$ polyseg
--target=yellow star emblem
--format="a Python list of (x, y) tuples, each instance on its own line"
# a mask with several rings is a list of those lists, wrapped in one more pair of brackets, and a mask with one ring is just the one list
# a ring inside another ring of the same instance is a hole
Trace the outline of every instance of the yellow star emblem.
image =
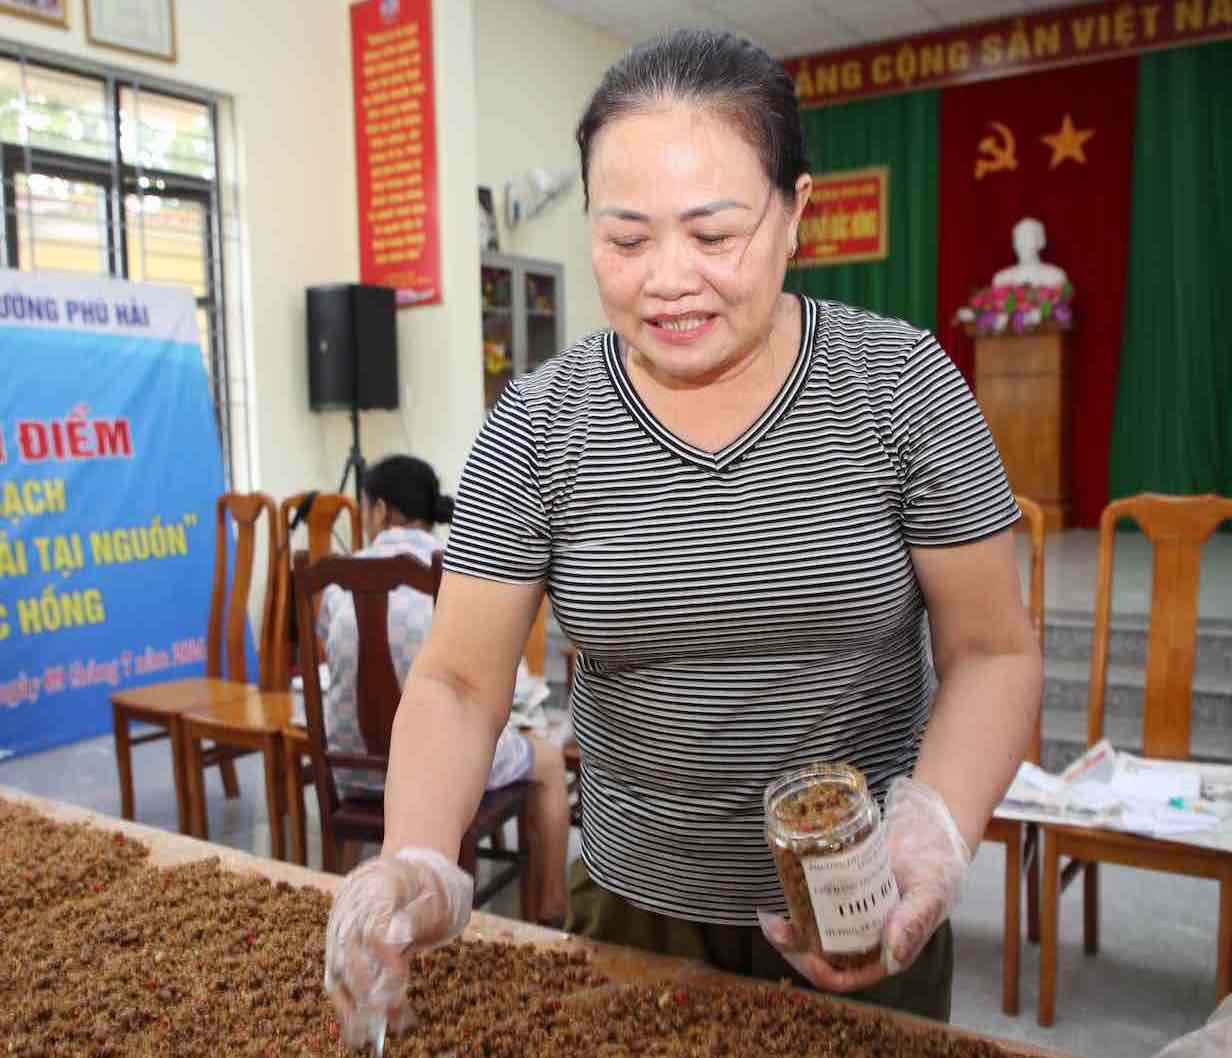
[(1068, 158), (1083, 165), (1087, 162), (1084, 151), (1084, 143), (1096, 134), (1094, 129), (1082, 130), (1075, 128), (1070, 114), (1066, 112), (1059, 132), (1039, 137), (1053, 150), (1049, 169), (1054, 169)]

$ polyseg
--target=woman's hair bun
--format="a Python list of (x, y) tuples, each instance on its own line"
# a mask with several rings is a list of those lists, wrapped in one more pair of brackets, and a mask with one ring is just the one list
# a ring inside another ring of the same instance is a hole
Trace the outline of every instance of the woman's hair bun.
[(435, 502), (432, 520), (436, 523), (443, 523), (447, 524), (452, 522), (455, 506), (454, 499), (447, 495), (438, 495)]

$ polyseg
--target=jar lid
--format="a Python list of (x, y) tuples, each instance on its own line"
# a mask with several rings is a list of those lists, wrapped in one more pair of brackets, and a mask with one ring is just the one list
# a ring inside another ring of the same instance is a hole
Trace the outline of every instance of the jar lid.
[[(818, 762), (785, 774), (767, 785), (764, 797), (764, 808), (767, 828), (781, 840), (844, 845), (878, 822), (879, 813), (869, 792), (865, 775), (857, 768), (846, 763)], [(788, 800), (814, 788), (827, 788), (839, 795), (833, 808), (826, 811), (826, 818), (821, 820), (804, 815), (796, 816), (782, 814), (782, 808)]]

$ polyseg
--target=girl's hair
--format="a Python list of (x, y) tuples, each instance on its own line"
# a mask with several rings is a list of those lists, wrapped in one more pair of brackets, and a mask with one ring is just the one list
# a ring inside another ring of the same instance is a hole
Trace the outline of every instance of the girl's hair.
[(430, 525), (452, 522), (454, 503), (452, 498), (441, 494), (438, 476), (427, 462), (411, 456), (393, 455), (365, 468), (362, 481), (362, 489), (371, 502), (381, 500), (409, 521), (421, 520)]
[(799, 112), (793, 82), (783, 66), (754, 43), (726, 32), (696, 29), (682, 29), (639, 45), (608, 69), (589, 102), (576, 131), (586, 209), (589, 205), (588, 167), (595, 138), (606, 124), (627, 114), (678, 101), (714, 109), (731, 122), (758, 153), (770, 182), (790, 200), (798, 177), (807, 170)]

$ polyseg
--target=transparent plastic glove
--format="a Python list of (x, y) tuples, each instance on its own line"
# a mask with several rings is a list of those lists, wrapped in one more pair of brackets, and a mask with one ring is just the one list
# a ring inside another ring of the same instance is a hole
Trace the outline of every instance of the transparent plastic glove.
[(349, 874), (336, 893), (327, 928), (325, 962), (325, 987), (340, 1016), (343, 1041), (353, 1048), (375, 1038), (384, 1021), (394, 1033), (408, 1028), (412, 1016), (405, 997), (408, 979), (408, 953), (450, 941), (462, 932), (470, 915), (473, 893), (473, 879), (441, 854), (431, 849), (407, 848), (390, 857), (383, 856), (364, 863)]
[(1228, 997), (1221, 1003), (1204, 1027), (1178, 1039), (1161, 1051), (1155, 1058), (1228, 1058), (1232, 1053), (1232, 997)]
[(900, 901), (887, 917), (883, 931), (883, 962), (888, 974), (896, 974), (910, 966), (957, 903), (972, 857), (943, 798), (927, 784), (903, 776), (892, 782), (886, 802), (885, 819), (889, 859), (899, 889)]
[(944, 801), (930, 786), (912, 779), (900, 778), (892, 783), (886, 805), (885, 821), (889, 859), (900, 893), (900, 901), (887, 917), (882, 934), (882, 963), (843, 971), (808, 950), (803, 936), (788, 919), (758, 911), (762, 932), (791, 967), (822, 990), (841, 993), (867, 988), (888, 974), (897, 974), (911, 965), (957, 901), (972, 857)]

